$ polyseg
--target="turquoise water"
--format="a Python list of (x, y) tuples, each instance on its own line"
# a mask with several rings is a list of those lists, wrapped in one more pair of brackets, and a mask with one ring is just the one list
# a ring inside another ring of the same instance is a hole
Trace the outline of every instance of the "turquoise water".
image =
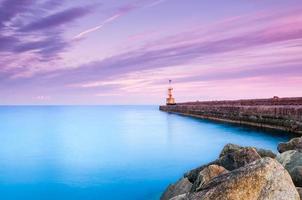
[(157, 199), (168, 184), (178, 179), (186, 171), (216, 158), (224, 144), (230, 142), (243, 145), (250, 145), (275, 150), (278, 142), (289, 140), (287, 134), (274, 132), (266, 132), (254, 129), (207, 121), (166, 113), (159, 111), (157, 106), (15, 106), (0, 107), (0, 198), (4, 200), (23, 199), (39, 200), (60, 199), (110, 200), (114, 199), (149, 200)]

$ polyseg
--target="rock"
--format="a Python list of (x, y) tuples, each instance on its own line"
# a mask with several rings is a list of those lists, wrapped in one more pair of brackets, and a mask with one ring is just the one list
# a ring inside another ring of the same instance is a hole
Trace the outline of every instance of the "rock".
[(265, 157), (276, 158), (277, 155), (270, 150), (268, 150), (260, 148), (256, 148), (257, 153), (263, 158)]
[(186, 193), (190, 191), (192, 186), (192, 183), (187, 179), (189, 178), (182, 178), (176, 183), (168, 186), (168, 187), (162, 195), (160, 199), (161, 200), (168, 200), (172, 198)]
[(300, 196), (300, 199), (302, 200), (302, 188), (300, 187), (296, 187), (297, 190)]
[(225, 145), (222, 150), (219, 156), (219, 158), (220, 158), (230, 153), (232, 153), (239, 150), (243, 148), (244, 147), (235, 144), (229, 143)]
[(299, 187), (302, 187), (302, 166), (298, 166), (294, 168), (290, 174), (295, 185)]
[(210, 165), (205, 168), (199, 173), (198, 177), (194, 183), (192, 187), (191, 192), (193, 192), (197, 190), (203, 185), (208, 183), (209, 181), (217, 176), (227, 172), (229, 171), (225, 169), (226, 168), (216, 165)]
[(292, 150), (288, 150), (290, 151), (283, 152), (282, 154), (278, 155), (276, 159), (285, 167), (291, 176), (294, 182), (297, 187), (302, 187), (302, 151)]
[[(222, 157), (230, 153), (232, 153), (241, 149), (245, 147), (243, 147), (235, 144), (228, 143), (230, 144), (225, 145), (221, 152), (219, 157)], [(251, 148), (255, 148), (257, 152), (262, 158), (264, 157), (268, 157), (275, 158), (276, 156), (277, 155), (270, 150), (268, 150), (260, 148), (251, 147)]]
[(242, 147), (242, 148), (236, 151), (230, 153), (226, 153), (225, 155), (218, 159), (206, 165), (199, 167), (188, 172), (183, 177), (187, 177), (190, 182), (193, 183), (195, 182), (200, 172), (201, 171), (205, 168), (210, 165), (218, 165), (223, 167), (228, 170), (232, 170), (236, 169), (261, 158), (254, 148), (248, 147)]
[(274, 159), (267, 157), (258, 160), (238, 169), (216, 177), (212, 179), (209, 183), (202, 186), (201, 191), (193, 193), (189, 193), (182, 199), (191, 200), (243, 200), (299, 200), (300, 198), (288, 172)]
[(188, 180), (192, 183), (194, 183), (198, 177), (198, 176), (200, 172), (201, 171), (208, 166), (213, 164), (217, 164), (218, 160), (216, 160), (214, 161), (209, 163), (205, 165), (203, 165), (192, 170), (191, 170), (188, 172), (184, 174), (184, 177), (188, 178)]
[(277, 148), (280, 153), (282, 153), (286, 151), (293, 150), (297, 150), (301, 149), (302, 151), (302, 137), (297, 137), (292, 139), (288, 142), (279, 143)]
[(170, 199), (171, 200), (186, 200), (187, 193), (185, 194), (179, 195)]
[(250, 163), (261, 158), (254, 148), (248, 147), (244, 147), (239, 150), (232, 153), (227, 154), (219, 159), (217, 162), (218, 165), (222, 166), (226, 169), (228, 170), (232, 170), (245, 166), (245, 165)]

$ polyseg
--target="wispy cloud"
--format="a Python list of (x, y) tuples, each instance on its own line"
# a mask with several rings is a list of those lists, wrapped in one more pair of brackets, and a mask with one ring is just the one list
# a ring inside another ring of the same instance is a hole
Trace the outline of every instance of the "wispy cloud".
[(98, 25), (96, 26), (83, 31), (72, 38), (75, 39), (79, 39), (90, 33), (97, 31), (101, 29), (107, 24), (111, 23), (121, 17), (137, 9), (143, 8), (146, 7), (152, 7), (164, 2), (165, 0), (138, 0), (136, 2), (122, 6), (123, 7), (118, 8), (117, 12), (110, 17), (106, 19)]
[(0, 8), (1, 12), (0, 13), (0, 30), (5, 27), (4, 23), (10, 21), (19, 14), (20, 14), (29, 10), (29, 9), (35, 2), (35, 0), (22, 0), (24, 1), (16, 0), (4, 0), (1, 5)]
[[(6, 68), (12, 67), (20, 70), (20, 74), (24, 72), (20, 68), (28, 68), (31, 72), (35, 68), (37, 69), (42, 67), (42, 62), (46, 61), (59, 60), (60, 54), (64, 52), (67, 48), (71, 46), (72, 42), (64, 38), (64, 32), (72, 22), (93, 12), (93, 7), (90, 5), (86, 5), (74, 6), (70, 8), (61, 8), (63, 1), (58, 0), (38, 2), (34, 0), (26, 0), (22, 1), (16, 0), (3, 0), (0, 5), (0, 58), (0, 62), (5, 63)], [(5, 58), (9, 56), (15, 58), (8, 62)], [(38, 65), (35, 67), (28, 66), (34, 64)], [(14, 75), (14, 77), (20, 77), (18, 76)]]
[(34, 21), (26, 25), (19, 30), (23, 31), (34, 31), (47, 29), (64, 24), (67, 24), (90, 13), (92, 9), (91, 7), (73, 7), (75, 8), (70, 8), (54, 14), (50, 15)]
[(153, 2), (152, 2), (149, 4), (148, 4), (145, 6), (146, 8), (153, 7), (165, 2), (166, 1), (168, 0), (158, 0)]
[(94, 32), (102, 28), (107, 24), (117, 19), (121, 16), (122, 16), (122, 13), (117, 13), (119, 14), (116, 14), (110, 17), (105, 20), (99, 25), (92, 28), (86, 30), (80, 33), (73, 38), (74, 39), (79, 39), (92, 32)]

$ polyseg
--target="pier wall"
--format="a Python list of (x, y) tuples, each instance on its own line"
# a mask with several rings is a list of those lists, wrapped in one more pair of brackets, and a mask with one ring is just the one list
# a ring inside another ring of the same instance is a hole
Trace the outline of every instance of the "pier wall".
[(181, 114), (200, 118), (248, 125), (259, 127), (282, 130), (295, 133), (302, 134), (302, 97), (300, 98), (283, 98), (261, 99), (238, 100), (234, 101), (211, 101), (195, 102), (179, 103), (175, 105), (168, 105), (160, 106), (160, 110), (167, 112)]

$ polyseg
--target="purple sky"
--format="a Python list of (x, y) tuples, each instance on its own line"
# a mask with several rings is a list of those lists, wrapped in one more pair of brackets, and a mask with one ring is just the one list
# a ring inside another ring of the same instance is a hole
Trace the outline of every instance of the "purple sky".
[(277, 96), (302, 96), (302, 0), (122, 0), (76, 0), (72, 1), (56, 0), (0, 0), (0, 104), (162, 104), (165, 100), (168, 79), (173, 79), (176, 101), (258, 98)]

